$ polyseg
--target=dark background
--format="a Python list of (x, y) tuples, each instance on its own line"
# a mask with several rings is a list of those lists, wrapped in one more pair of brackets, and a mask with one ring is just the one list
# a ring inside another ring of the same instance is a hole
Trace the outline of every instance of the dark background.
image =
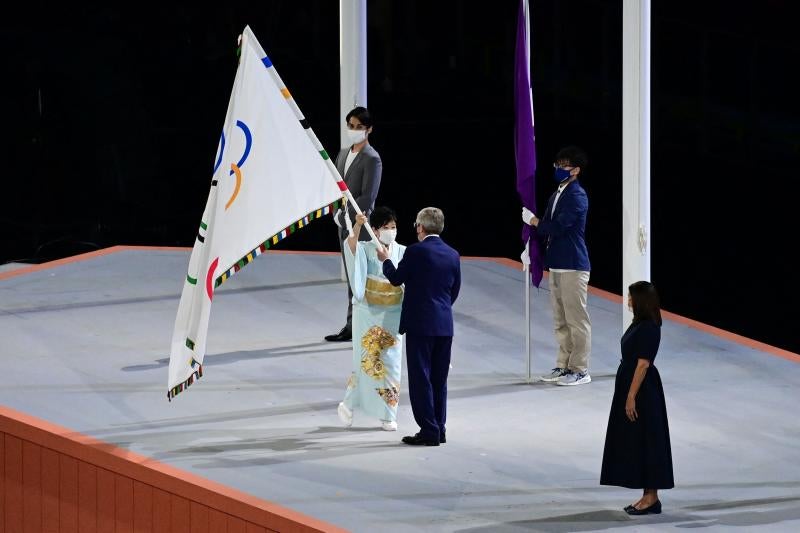
[[(212, 166), (236, 68), (236, 36), (249, 23), (328, 151), (335, 154), (339, 142), (338, 1), (276, 0), (201, 7), (28, 7), (0, 21), (4, 182), (0, 211), (0, 261), (40, 262), (116, 244), (192, 246), (207, 195)], [(652, 275), (667, 310), (799, 353), (800, 338), (795, 329), (798, 290), (793, 261), (797, 166), (800, 155), (800, 118), (794, 74), (800, 54), (794, 1), (689, 2), (653, 0), (652, 43)], [(400, 213), (400, 241), (410, 242), (414, 213), (428, 204), (442, 207), (448, 220), (444, 236), (463, 254), (518, 258), (520, 222), (513, 153), (513, 58), (518, 1), (368, 0), (368, 100), (377, 123), (370, 141), (383, 158), (384, 172), (378, 203), (391, 205)], [(551, 161), (559, 146), (576, 143), (589, 153), (590, 162), (582, 182), (591, 200), (587, 236), (592, 264), (592, 285), (621, 295), (621, 269), (621, 0), (532, 0), (533, 92), (537, 134), (539, 211), (553, 188)], [(332, 222), (326, 218), (283, 242), (284, 249), (338, 250)]]

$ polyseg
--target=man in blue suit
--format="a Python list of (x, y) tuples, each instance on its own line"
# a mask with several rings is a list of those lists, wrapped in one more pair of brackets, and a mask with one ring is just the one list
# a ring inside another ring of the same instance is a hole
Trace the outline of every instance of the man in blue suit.
[(588, 196), (577, 179), (587, 165), (587, 155), (579, 148), (572, 146), (561, 149), (556, 156), (554, 176), (559, 186), (549, 199), (544, 216), (540, 219), (523, 206), (522, 221), (536, 227), (536, 233), (546, 247), (544, 266), (549, 269), (549, 286), (556, 336), (559, 346), (556, 365), (549, 374), (541, 377), (543, 381), (554, 382), (560, 385), (579, 385), (589, 383), (591, 379), (588, 369), (588, 362), (591, 349), (591, 324), (587, 307), (587, 294), (590, 271), (590, 265), (585, 238), (585, 231), (588, 208)]
[(394, 286), (405, 284), (399, 331), (405, 333), (410, 403), (415, 419), (421, 430), (415, 435), (403, 437), (402, 442), (411, 445), (437, 446), (446, 441), (446, 413), (447, 379), (450, 365), (453, 330), (452, 306), (458, 295), (461, 281), (459, 253), (439, 238), (444, 226), (444, 215), (439, 208), (429, 207), (419, 211), (414, 225), (420, 242), (408, 248), (396, 269), (385, 250), (378, 250), (384, 274)]

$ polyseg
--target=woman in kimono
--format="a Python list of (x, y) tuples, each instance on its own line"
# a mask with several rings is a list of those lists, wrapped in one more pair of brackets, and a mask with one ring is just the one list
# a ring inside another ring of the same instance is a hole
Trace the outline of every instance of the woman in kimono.
[[(401, 379), (402, 337), (398, 332), (403, 294), (403, 287), (393, 287), (382, 274), (382, 263), (377, 257), (375, 244), (370, 241), (358, 241), (358, 236), (367, 220), (364, 215), (357, 215), (356, 223), (345, 244), (344, 249), (349, 282), (353, 293), (352, 338), (353, 349), (352, 372), (348, 380), (344, 399), (338, 406), (339, 417), (347, 427), (352, 426), (354, 409), (358, 408), (366, 414), (380, 420), (382, 429), (395, 432)], [(385, 207), (376, 207), (370, 217), (369, 221), (377, 238), (386, 246), (393, 262), (398, 265), (407, 247), (394, 242), (397, 232), (397, 217), (392, 209)]]

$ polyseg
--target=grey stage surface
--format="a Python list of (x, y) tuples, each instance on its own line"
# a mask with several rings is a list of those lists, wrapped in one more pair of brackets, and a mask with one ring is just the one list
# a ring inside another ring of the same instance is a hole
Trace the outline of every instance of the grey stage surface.
[[(614, 374), (619, 357), (620, 304), (590, 295), (593, 326), (592, 384), (575, 388), (525, 383), (522, 272), (491, 262), (465, 259), (449, 388), (448, 443), (435, 449), (402, 446), (399, 437), (416, 431), (406, 396), (401, 396), (398, 433), (381, 432), (376, 421), (357, 415), (353, 429), (342, 429), (336, 414), (351, 364), (350, 345), (325, 343), (321, 337), (342, 327), (345, 311), (345, 285), (340, 281), (338, 255), (267, 253), (219, 288), (213, 307), (204, 377), (170, 403), (166, 399), (167, 361), (171, 334), (189, 254), (186, 250), (124, 251), (0, 280), (0, 403), (355, 531), (569, 531), (678, 529), (800, 531), (800, 462), (798, 458), (798, 364), (670, 321), (665, 322), (658, 361), (667, 396), (677, 488), (662, 493), (663, 515), (631, 518), (620, 509), (637, 499), (636, 491), (599, 486), (598, 480)], [(534, 372), (543, 373), (552, 366), (555, 350), (546, 284), (533, 297)]]

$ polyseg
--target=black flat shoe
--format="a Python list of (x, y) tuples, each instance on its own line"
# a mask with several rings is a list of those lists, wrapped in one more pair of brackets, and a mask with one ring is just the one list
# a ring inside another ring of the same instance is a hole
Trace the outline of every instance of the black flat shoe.
[(447, 442), (446, 439), (446, 434), (443, 432), (440, 437), (440, 441), (439, 439), (440, 444), (443, 444)]
[(660, 500), (656, 500), (656, 502), (646, 508), (638, 509), (632, 506), (627, 507), (625, 510), (629, 515), (637, 515), (656, 514), (660, 514), (662, 511), (661, 503)]
[(424, 437), (419, 433), (415, 435), (411, 436), (406, 436), (402, 438), (402, 442), (409, 445), (439, 446), (440, 442), (437, 440), (431, 440)]
[(625, 512), (629, 512), (630, 510), (634, 510), (635, 508), (633, 504), (626, 506), (624, 509)]
[(352, 334), (350, 329), (345, 326), (338, 333), (325, 336), (324, 339), (330, 342), (337, 342), (352, 341)]

